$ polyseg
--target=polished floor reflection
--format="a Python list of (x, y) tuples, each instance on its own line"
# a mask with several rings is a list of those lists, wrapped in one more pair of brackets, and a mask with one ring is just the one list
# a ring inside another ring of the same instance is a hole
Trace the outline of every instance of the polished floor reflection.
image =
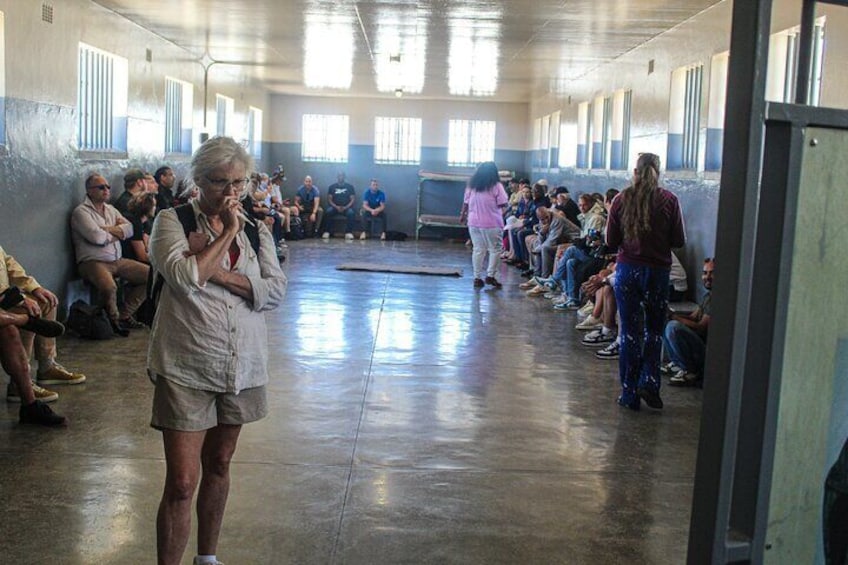
[[(287, 272), (291, 280), (285, 307), (269, 316), (271, 358), (270, 417), (243, 430), (218, 556), (227, 564), (566, 563), (606, 564), (681, 563), (685, 558), (701, 399), (700, 391), (664, 388), (665, 411), (635, 413), (616, 406), (616, 362), (599, 360), (579, 342), (574, 313), (554, 312), (545, 300), (522, 295), (516, 271), (503, 267), (504, 290), (472, 290), (469, 250), (460, 244), (332, 240), (291, 243)], [(152, 387), (145, 376), (146, 332), (135, 332), (131, 338), (92, 343), (67, 336), (60, 341), (60, 360), (90, 377), (84, 385), (55, 389), (62, 395), (55, 407), (73, 420), (68, 430), (41, 430), (16, 425), (17, 406), (10, 404), (0, 418), (1, 562), (20, 564), (134, 564), (155, 562), (154, 519), (164, 477), (160, 435), (148, 427)], [(367, 260), (465, 268), (464, 278), (335, 271), (337, 263)]]

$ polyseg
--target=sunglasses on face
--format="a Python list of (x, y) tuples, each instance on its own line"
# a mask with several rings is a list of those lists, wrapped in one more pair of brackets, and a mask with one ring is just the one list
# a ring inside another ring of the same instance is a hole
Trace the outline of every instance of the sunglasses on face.
[(112, 187), (108, 184), (101, 184), (97, 185), (93, 185), (86, 188), (89, 189), (95, 189), (103, 191), (112, 189), (110, 188)]

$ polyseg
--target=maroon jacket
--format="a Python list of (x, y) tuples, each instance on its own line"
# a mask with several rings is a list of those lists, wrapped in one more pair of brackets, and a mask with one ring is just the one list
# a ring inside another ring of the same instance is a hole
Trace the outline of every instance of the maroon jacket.
[(672, 193), (662, 188), (658, 188), (654, 199), (650, 222), (651, 230), (637, 240), (625, 240), (621, 224), (621, 213), (622, 195), (631, 188), (627, 188), (615, 197), (611, 205), (606, 226), (606, 242), (609, 247), (619, 247), (617, 262), (627, 264), (654, 267), (671, 268), (671, 249), (682, 247), (685, 243), (685, 235), (682, 214), (677, 197)]

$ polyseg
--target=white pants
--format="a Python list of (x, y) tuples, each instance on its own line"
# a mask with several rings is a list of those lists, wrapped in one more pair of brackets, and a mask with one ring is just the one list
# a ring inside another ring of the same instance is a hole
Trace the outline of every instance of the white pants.
[(481, 228), (469, 227), (469, 231), (473, 246), (472, 262), (473, 266), (474, 278), (480, 279), (485, 255), (488, 251), (488, 266), (486, 274), (490, 277), (494, 277), (498, 266), (502, 247), (501, 235), (503, 230), (500, 228)]

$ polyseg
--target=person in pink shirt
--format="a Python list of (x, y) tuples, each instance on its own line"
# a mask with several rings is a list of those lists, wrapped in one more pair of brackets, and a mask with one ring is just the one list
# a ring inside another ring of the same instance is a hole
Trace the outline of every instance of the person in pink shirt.
[[(501, 250), (501, 237), (504, 226), (503, 213), (508, 203), (508, 197), (500, 180), (497, 165), (491, 161), (480, 164), (468, 183), (465, 191), (464, 200), (460, 217), (461, 222), (467, 223), (473, 246), (472, 260), (474, 275), (474, 288), (482, 288), (486, 283), (496, 288), (503, 287), (495, 277)], [(488, 252), (488, 263), (485, 280), (481, 277), (484, 260)]]

